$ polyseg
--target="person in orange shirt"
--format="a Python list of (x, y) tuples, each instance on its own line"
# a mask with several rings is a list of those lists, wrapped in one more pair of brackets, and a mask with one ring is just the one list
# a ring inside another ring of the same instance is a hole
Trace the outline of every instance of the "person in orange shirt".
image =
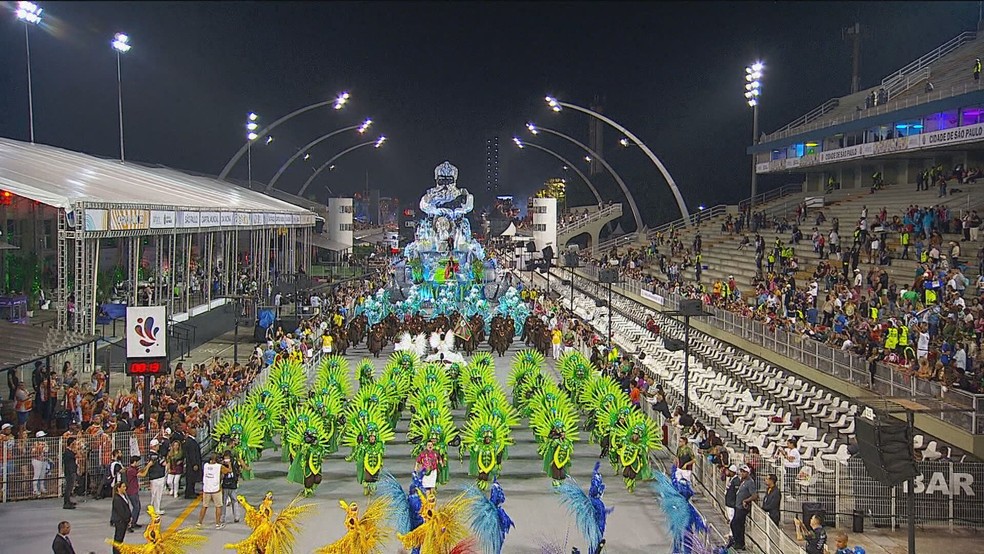
[(93, 393), (97, 399), (103, 396), (106, 392), (106, 376), (101, 370), (97, 369), (93, 373), (92, 379)]
[(72, 421), (77, 423), (82, 421), (81, 403), (82, 399), (81, 394), (76, 382), (73, 379), (67, 387), (65, 391), (65, 409), (72, 415)]

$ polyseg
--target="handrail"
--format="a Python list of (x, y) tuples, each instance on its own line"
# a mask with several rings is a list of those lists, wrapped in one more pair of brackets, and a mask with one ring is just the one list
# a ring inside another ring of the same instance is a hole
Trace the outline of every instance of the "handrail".
[(617, 211), (620, 216), (622, 212), (622, 207), (621, 203), (616, 203), (595, 211), (589, 214), (588, 218), (579, 219), (565, 226), (558, 226), (557, 235), (565, 234), (595, 222), (600, 219), (610, 219), (611, 214)]
[(936, 61), (966, 43), (976, 40), (976, 31), (965, 31), (938, 47), (882, 79), (881, 84), (884, 86), (888, 85), (891, 81), (899, 79), (909, 73), (922, 68)]
[(804, 125), (820, 117), (839, 105), (839, 99), (835, 98), (834, 99), (830, 99), (788, 124), (776, 132), (781, 132)]
[(887, 87), (888, 98), (892, 98), (906, 91), (916, 84), (930, 78), (930, 70), (927, 66), (922, 69), (898, 79)]
[[(889, 98), (892, 97), (891, 89), (908, 74), (921, 69), (931, 64), (963, 45), (976, 39), (976, 31), (966, 31), (907, 65), (882, 79), (881, 84), (889, 93)], [(807, 131), (811, 129), (800, 129), (839, 105), (840, 98), (834, 98), (827, 101), (781, 128), (766, 136), (765, 142), (788, 136), (788, 131), (795, 129), (799, 131)], [(899, 91), (894, 94), (899, 94), (909, 87)]]
[[(787, 196), (803, 193), (803, 184), (789, 184), (756, 195), (754, 204), (758, 205)], [(638, 238), (637, 233), (631, 233), (599, 242), (596, 250), (603, 251), (633, 242)], [(685, 223), (683, 217), (647, 230), (647, 238), (654, 238), (657, 232), (664, 233), (671, 229), (684, 227)], [(725, 204), (719, 204), (700, 212), (702, 221), (725, 213), (730, 206)], [(738, 202), (739, 211), (751, 201), (751, 197)], [(696, 221), (697, 214), (691, 214), (691, 220)]]
[[(770, 330), (764, 325), (710, 305), (704, 305), (704, 309), (711, 315), (702, 320), (710, 326), (736, 336), (782, 355), (823, 371), (836, 377), (867, 386), (869, 379), (866, 360), (851, 353), (846, 353), (816, 341), (804, 339), (781, 330)], [(873, 389), (888, 396), (900, 396), (938, 400), (954, 405), (968, 408), (968, 412), (944, 412), (933, 416), (975, 435), (984, 434), (984, 426), (979, 414), (984, 413), (984, 395), (977, 395), (951, 387), (942, 390), (939, 383), (909, 377), (880, 363), (881, 368), (877, 372)], [(626, 295), (626, 291), (641, 296), (643, 291), (649, 291), (658, 285), (646, 284), (637, 279), (624, 277), (614, 287), (621, 290), (620, 295), (646, 308), (658, 311)], [(658, 288), (667, 308), (678, 308), (682, 296), (670, 290)], [(587, 264), (579, 270), (588, 278), (580, 277), (589, 282), (597, 276), (598, 267)]]
[(970, 92), (984, 90), (984, 81), (973, 81), (958, 85), (954, 85), (947, 89), (936, 89), (929, 93), (906, 97), (902, 100), (893, 100), (881, 105), (844, 115), (839, 117), (792, 129), (777, 131), (767, 136), (761, 142), (772, 142), (796, 134), (800, 134), (870, 117), (880, 115), (894, 111), (952, 97)]

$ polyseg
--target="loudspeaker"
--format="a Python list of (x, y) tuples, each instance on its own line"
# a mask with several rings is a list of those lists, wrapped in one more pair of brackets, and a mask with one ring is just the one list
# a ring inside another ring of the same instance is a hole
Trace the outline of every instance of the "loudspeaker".
[(526, 250), (528, 253), (532, 253), (536, 252), (536, 246), (534, 241), (532, 240), (531, 240), (526, 243)]
[(565, 267), (578, 267), (578, 257), (576, 252), (565, 252), (563, 258)]
[(553, 259), (554, 253), (552, 246), (549, 245), (542, 249), (542, 255), (543, 259), (548, 261)]
[(697, 299), (681, 299), (679, 305), (679, 311), (681, 315), (690, 316), (697, 316), (703, 313), (701, 300)]
[(664, 337), (663, 341), (664, 347), (667, 351), (674, 352), (684, 350), (686, 346), (683, 341), (667, 337)]
[(619, 274), (617, 269), (603, 269), (599, 271), (599, 282), (607, 284), (610, 283), (617, 283), (618, 281)]
[(872, 478), (887, 486), (895, 486), (919, 474), (914, 459), (912, 430), (908, 425), (879, 418), (875, 423), (866, 418), (858, 416), (855, 419), (855, 430), (859, 451), (865, 467)]

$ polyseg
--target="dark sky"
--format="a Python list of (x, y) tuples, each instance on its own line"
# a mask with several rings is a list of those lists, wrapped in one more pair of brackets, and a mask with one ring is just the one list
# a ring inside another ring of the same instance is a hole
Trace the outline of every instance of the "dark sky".
[[(569, 112), (553, 115), (542, 102), (545, 93), (584, 106), (597, 94), (605, 97), (605, 112), (640, 136), (666, 164), (691, 208), (747, 198), (751, 112), (742, 99), (744, 66), (759, 58), (767, 64), (760, 121), (763, 132), (773, 130), (828, 99), (849, 92), (851, 50), (840, 33), (858, 17), (866, 29), (862, 58), (862, 86), (867, 86), (977, 23), (978, 2), (614, 3), (353, 3), (229, 2), (135, 3), (45, 2), (45, 27), (30, 29), (37, 141), (106, 157), (118, 156), (116, 64), (109, 42), (116, 31), (128, 32), (135, 47), (122, 60), (127, 158), (216, 175), (243, 142), (245, 113), (255, 109), (267, 123), (291, 111), (349, 89), (353, 99), (343, 112), (324, 110), (306, 114), (277, 129), (273, 145), (253, 148), (254, 179), (267, 181), (279, 165), (310, 139), (369, 116), (390, 140), (383, 149), (363, 148), (340, 160), (337, 168), (308, 191), (350, 193), (364, 188), (367, 169), (371, 186), (402, 199), (415, 198), (433, 183), (432, 168), (446, 158), (460, 168), (459, 183), (480, 195), (484, 190), (485, 139), (497, 133), (501, 142), (501, 190), (526, 195), (547, 178), (562, 174), (560, 164), (542, 152), (516, 150), (510, 140), (530, 119), (587, 141), (587, 117)], [(13, 16), (11, 1), (0, 34), (0, 135), (27, 140), (27, 102), (23, 29)], [(677, 216), (671, 196), (655, 168), (636, 150), (619, 150), (615, 130), (606, 130), (606, 157), (630, 185), (651, 225)], [(314, 150), (311, 162), (297, 162), (279, 182), (286, 191), (296, 191), (316, 163), (361, 140), (352, 133), (333, 138)], [(559, 139), (541, 136), (535, 140), (575, 161), (584, 154)], [(613, 182), (600, 175), (594, 182), (618, 199)], [(244, 162), (232, 175), (246, 179)]]

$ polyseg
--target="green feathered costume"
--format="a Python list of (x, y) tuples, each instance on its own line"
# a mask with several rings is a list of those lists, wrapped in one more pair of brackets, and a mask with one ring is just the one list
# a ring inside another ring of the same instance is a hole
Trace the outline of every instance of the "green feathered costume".
[(328, 452), (329, 446), (329, 438), (325, 433), (325, 422), (309, 406), (299, 406), (289, 413), (283, 436), (285, 450), (289, 455), (291, 461), (287, 476), (288, 481), (300, 484), (304, 487), (303, 496), (310, 496), (321, 482), (322, 478), (321, 473), (323, 461)]
[[(217, 452), (222, 452), (227, 448), (235, 452), (239, 461), (243, 479), (249, 480), (253, 478), (252, 463), (258, 459), (264, 443), (264, 430), (259, 421), (252, 416), (250, 406), (242, 405), (225, 412), (216, 424), (213, 434), (214, 439), (223, 445), (217, 448)], [(223, 438), (228, 438), (224, 442)]]
[(633, 492), (637, 481), (652, 479), (652, 473), (649, 460), (649, 451), (661, 449), (661, 433), (654, 420), (637, 410), (631, 412), (625, 419), (617, 424), (613, 430), (613, 434), (618, 437), (617, 455), (620, 469), (628, 491)]

